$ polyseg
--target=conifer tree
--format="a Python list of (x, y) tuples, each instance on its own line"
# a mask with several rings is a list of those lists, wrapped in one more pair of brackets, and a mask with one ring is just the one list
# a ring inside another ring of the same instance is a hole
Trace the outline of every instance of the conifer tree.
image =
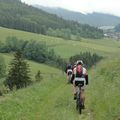
[(23, 58), (22, 53), (19, 51), (17, 51), (14, 56), (14, 58), (11, 63), (10, 65), (10, 69), (8, 75), (6, 79), (5, 84), (6, 85), (8, 86), (10, 90), (13, 90), (13, 87), (17, 87), (15, 88), (18, 89), (25, 87), (31, 83), (30, 77), (29, 73), (30, 73), (29, 69), (29, 65), (27, 63)]

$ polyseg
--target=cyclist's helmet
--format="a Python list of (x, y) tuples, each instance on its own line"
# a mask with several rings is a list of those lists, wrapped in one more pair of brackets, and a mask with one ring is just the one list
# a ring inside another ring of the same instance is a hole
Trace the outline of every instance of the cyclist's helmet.
[(83, 61), (82, 60), (78, 60), (77, 62), (77, 66), (79, 64), (83, 65)]
[(68, 68), (71, 69), (72, 67), (72, 65), (70, 64), (68, 64)]

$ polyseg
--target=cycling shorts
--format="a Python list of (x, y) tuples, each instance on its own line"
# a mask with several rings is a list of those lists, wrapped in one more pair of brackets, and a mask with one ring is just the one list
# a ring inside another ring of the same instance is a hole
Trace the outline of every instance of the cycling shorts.
[(78, 86), (80, 83), (81, 89), (85, 89), (85, 81), (86, 81), (84, 77), (75, 77), (74, 81), (72, 82), (75, 83), (75, 86)]

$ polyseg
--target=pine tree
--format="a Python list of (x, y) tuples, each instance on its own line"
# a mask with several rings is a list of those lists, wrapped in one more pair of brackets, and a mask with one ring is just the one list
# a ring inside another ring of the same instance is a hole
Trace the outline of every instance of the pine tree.
[(22, 53), (19, 51), (17, 51), (14, 56), (14, 58), (12, 62), (11, 61), (10, 69), (8, 75), (7, 79), (6, 77), (5, 85), (7, 85), (11, 91), (12, 89), (13, 91), (13, 87), (17, 87), (15, 88), (18, 89), (25, 87), (31, 83), (30, 77), (29, 73), (30, 73), (29, 69), (29, 65), (27, 63), (23, 58)]

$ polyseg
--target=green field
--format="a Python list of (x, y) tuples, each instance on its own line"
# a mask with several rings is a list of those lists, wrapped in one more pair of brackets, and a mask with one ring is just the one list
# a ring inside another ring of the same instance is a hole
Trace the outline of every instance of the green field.
[[(56, 53), (62, 57), (67, 59), (71, 56), (82, 51), (86, 51), (95, 52), (105, 57), (104, 59), (95, 66), (94, 66), (88, 71), (89, 73), (90, 83), (86, 90), (86, 108), (81, 116), (78, 113), (75, 108), (75, 102), (73, 99), (72, 86), (67, 84), (66, 83), (66, 77), (60, 70), (41, 64), (36, 63), (32, 61), (28, 61), (30, 65), (31, 72), (31, 76), (33, 79), (37, 71), (40, 70), (43, 76), (43, 80), (40, 82), (26, 88), (3, 95), (0, 99), (0, 120), (69, 120), (119, 120), (120, 114), (120, 61), (120, 42), (108, 39), (98, 40), (82, 39), (80, 42), (76, 41), (64, 40), (59, 38), (55, 38), (41, 35), (25, 32), (8, 29), (4, 28), (0, 28), (0, 37), (1, 35), (0, 41), (4, 41), (8, 36), (15, 36), (20, 39), (29, 40), (31, 39), (43, 41), (52, 48), (54, 48)], [(2, 54), (6, 61), (7, 67), (12, 58), (9, 54)]]
[(4, 28), (0, 28), (0, 41), (5, 41), (7, 37), (11, 36), (15, 36), (19, 39), (27, 40), (31, 40), (44, 41), (50, 48), (54, 48), (56, 53), (57, 54), (63, 57), (63, 58), (67, 58), (78, 53), (80, 53), (80, 51), (89, 51), (93, 53), (95, 52), (101, 54), (99, 55), (103, 55), (107, 56), (112, 54), (116, 54), (119, 53), (120, 49), (120, 42), (118, 41), (107, 39), (100, 40), (96, 39), (97, 40), (85, 39), (81, 39), (81, 41), (76, 41), (66, 40), (58, 38), (45, 36), (43, 35), (37, 34), (26, 32), (15, 30), (8, 29)]
[[(80, 117), (78, 113), (76, 112), (75, 107), (75, 102), (73, 101), (72, 90), (72, 86), (67, 84), (66, 83), (66, 76), (60, 71), (56, 69), (49, 67), (45, 65), (41, 65), (33, 62), (29, 62), (30, 66), (31, 66), (32, 74), (33, 76), (36, 72), (36, 71), (40, 69), (42, 73), (46, 73), (43, 77), (45, 78), (39, 83), (35, 83), (34, 85), (30, 86), (25, 89), (19, 90), (16, 93), (15, 91), (11, 93), (7, 94), (0, 98), (0, 120), (23, 120), (51, 120), (51, 118), (55, 120), (62, 120), (60, 119), (66, 120), (69, 116), (71, 120), (75, 119), (76, 120), (79, 118), (83, 118), (86, 120), (90, 120), (91, 116), (89, 115), (88, 110), (84, 111), (84, 114)], [(4, 57), (7, 61), (6, 62), (10, 61), (11, 59), (12, 58), (7, 55), (4, 55)], [(51, 77), (51, 74), (50, 73), (54, 73)]]
[[(38, 70), (40, 70), (42, 75), (43, 75), (43, 78), (45, 75), (45, 79), (47, 77), (48, 79), (50, 75), (51, 77), (52, 73), (53, 75), (56, 74), (58, 75), (62, 73), (63, 72), (58, 69), (52, 67), (46, 66), (48, 65), (38, 63), (31, 61), (27, 61), (29, 65), (31, 72), (31, 76), (33, 79), (36, 74)], [(7, 65), (7, 70), (9, 70), (9, 66), (12, 60), (12, 56), (14, 55), (3, 54), (0, 54), (1, 55), (3, 56)]]

